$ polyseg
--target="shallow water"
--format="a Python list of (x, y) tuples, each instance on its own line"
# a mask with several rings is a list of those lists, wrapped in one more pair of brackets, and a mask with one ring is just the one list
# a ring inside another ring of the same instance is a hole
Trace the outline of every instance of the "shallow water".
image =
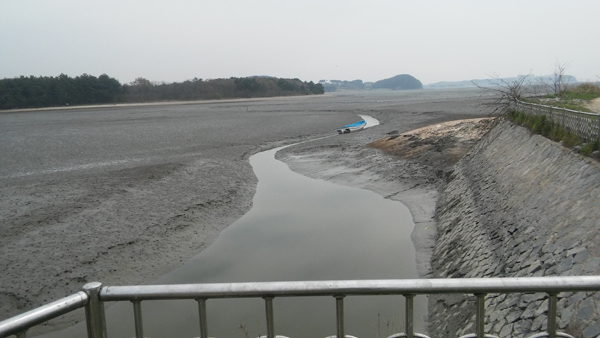
[[(283, 163), (273, 158), (278, 148), (253, 155), (250, 160), (259, 181), (251, 210), (240, 219), (223, 231), (212, 245), (179, 268), (163, 276), (150, 284), (319, 280), (358, 279), (417, 278), (414, 249), (410, 236), (414, 225), (408, 209), (401, 203), (388, 200), (370, 191), (347, 187), (308, 178), (293, 172)], [(276, 334), (294, 338), (313, 337), (324, 337), (335, 334), (335, 299), (331, 297), (311, 297), (307, 298), (275, 298), (274, 303)], [(374, 297), (345, 297), (345, 312), (346, 334), (362, 337), (383, 337), (403, 330), (403, 296), (378, 296)], [(213, 337), (256, 337), (266, 333), (264, 302), (261, 298), (235, 300), (208, 300), (207, 305), (209, 335)], [(142, 303), (145, 337), (195, 337), (199, 335), (197, 304), (193, 301), (147, 301)], [(133, 308), (130, 303), (119, 303), (107, 309), (108, 337), (134, 337)], [(422, 332), (424, 311), (423, 300), (416, 299), (416, 330)], [(58, 334), (62, 337), (75, 336), (75, 331), (83, 332), (83, 324)]]

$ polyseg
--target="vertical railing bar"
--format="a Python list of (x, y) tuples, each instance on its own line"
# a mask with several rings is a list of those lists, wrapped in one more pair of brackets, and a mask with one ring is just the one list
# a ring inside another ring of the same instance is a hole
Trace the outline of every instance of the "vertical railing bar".
[(548, 338), (556, 338), (556, 329), (557, 307), (557, 293), (548, 293), (549, 298), (548, 301), (548, 307), (547, 328)]
[(138, 300), (134, 300), (130, 302), (132, 302), (134, 311), (134, 316), (135, 330), (136, 338), (144, 338), (143, 329), (142, 313), (141, 306), (141, 301)]
[(88, 338), (106, 338), (106, 325), (104, 308), (104, 304), (99, 298), (99, 293), (102, 287), (102, 283), (98, 282), (92, 282), (83, 286), (83, 291), (89, 296), (89, 301), (85, 308), (86, 322)]
[(267, 338), (275, 338), (274, 329), (274, 323), (273, 302), (273, 297), (264, 297), (265, 301), (266, 316), (267, 332)]
[(405, 296), (404, 294), (405, 300), (405, 333), (407, 338), (413, 338), (414, 336), (414, 315), (413, 311), (414, 305), (414, 299), (415, 295), (413, 294), (406, 294)]
[(198, 303), (199, 318), (200, 332), (200, 338), (208, 338), (207, 318), (206, 307), (206, 299), (195, 299)]
[(596, 119), (597, 119), (597, 128), (598, 126), (596, 138), (599, 142), (600, 140), (600, 115), (598, 115)]
[(336, 332), (336, 337), (339, 338), (345, 338), (344, 327), (344, 315), (343, 300), (345, 296), (343, 295), (338, 295), (334, 296), (336, 300), (336, 327), (337, 325)]
[(484, 338), (485, 334), (485, 325), (484, 327), (485, 321), (484, 323), (485, 317), (485, 298), (486, 294), (481, 293), (479, 294), (475, 294), (476, 298), (477, 296), (477, 302), (476, 300), (477, 305), (476, 320), (476, 330), (477, 338)]

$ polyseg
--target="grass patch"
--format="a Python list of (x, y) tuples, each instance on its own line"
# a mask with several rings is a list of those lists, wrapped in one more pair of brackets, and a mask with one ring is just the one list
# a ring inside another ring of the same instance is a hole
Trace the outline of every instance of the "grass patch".
[(590, 83), (585, 83), (570, 88), (564, 91), (560, 95), (554, 94), (549, 94), (542, 97), (544, 98), (532, 98), (525, 100), (526, 102), (535, 103), (573, 110), (587, 112), (591, 112), (587, 107), (582, 106), (587, 102), (600, 97), (600, 88), (598, 85)]
[[(581, 144), (580, 137), (559, 125), (547, 119), (546, 115), (541, 115), (533, 116), (518, 112), (513, 111), (508, 114), (508, 118), (515, 123), (526, 127), (534, 132), (557, 142), (562, 142), (564, 147), (571, 148)], [(595, 150), (590, 150), (588, 155), (592, 153)]]
[(569, 89), (563, 92), (561, 96), (563, 100), (584, 100), (589, 101), (600, 97), (600, 87), (594, 84), (582, 84), (575, 87)]

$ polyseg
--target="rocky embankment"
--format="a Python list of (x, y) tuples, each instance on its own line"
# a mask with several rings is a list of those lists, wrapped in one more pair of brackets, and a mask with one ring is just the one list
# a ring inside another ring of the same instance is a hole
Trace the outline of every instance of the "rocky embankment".
[[(598, 209), (600, 194), (600, 167), (597, 162), (577, 155), (551, 141), (508, 122), (501, 122), (455, 165), (440, 193), (436, 209), (437, 233), (431, 262), (432, 278), (500, 277), (589, 275), (600, 273), (600, 249), (597, 244), (600, 240), (600, 213)], [(486, 297), (486, 332), (502, 337), (523, 337), (546, 329), (547, 295), (541, 294), (490, 295)], [(429, 297), (429, 334), (438, 337), (454, 337), (474, 332), (475, 305), (473, 297), (437, 295)], [(558, 325), (560, 329), (577, 337), (593, 338), (600, 334), (600, 293), (563, 293), (558, 295)]]

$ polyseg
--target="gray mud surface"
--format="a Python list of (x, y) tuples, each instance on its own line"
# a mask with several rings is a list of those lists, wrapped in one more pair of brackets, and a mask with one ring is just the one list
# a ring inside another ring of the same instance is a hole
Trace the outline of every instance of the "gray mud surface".
[[(278, 153), (297, 172), (345, 184), (361, 186), (405, 203), (410, 209), (417, 225), (412, 237), (417, 243), (421, 276), (428, 274), (427, 252), (418, 249), (429, 247), (435, 225), (432, 218), (437, 192), (435, 171), (430, 166), (385, 154), (366, 145), (376, 140), (409, 130), (445, 121), (486, 116), (478, 101), (476, 92), (455, 90), (398, 92), (386, 91), (337, 93), (333, 95), (198, 104), (99, 108), (6, 113), (0, 115), (0, 319), (4, 319), (78, 291), (86, 282), (99, 281), (107, 285), (141, 284), (150, 282), (162, 274), (177, 267), (212, 243), (221, 231), (251, 208), (257, 182), (247, 158), (258, 151), (289, 143), (333, 134), (334, 128), (357, 121), (360, 113), (378, 118), (382, 125), (361, 132), (336, 136), (292, 147)], [(59, 329), (83, 318), (79, 313), (57, 320), (31, 333)]]

